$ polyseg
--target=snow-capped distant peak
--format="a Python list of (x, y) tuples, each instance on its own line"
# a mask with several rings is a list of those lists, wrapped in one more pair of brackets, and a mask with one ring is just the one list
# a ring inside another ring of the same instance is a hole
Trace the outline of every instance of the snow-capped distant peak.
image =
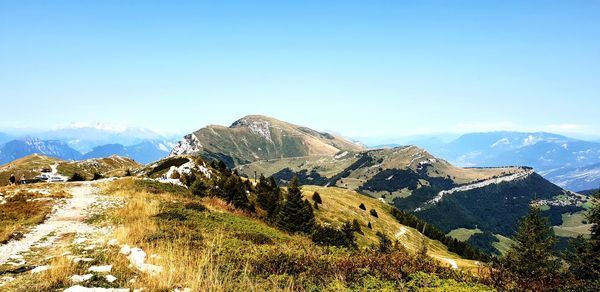
[(73, 122), (66, 126), (60, 129), (84, 129), (88, 128), (100, 130), (110, 132), (121, 133), (126, 131), (131, 128), (127, 125), (121, 124), (115, 124), (96, 122), (97, 123), (77, 122)]
[(523, 146), (527, 146), (535, 144), (540, 141), (542, 140), (542, 138), (531, 135), (528, 135), (523, 141)]
[(510, 140), (507, 138), (503, 138), (499, 140), (490, 146), (492, 147), (490, 148), (494, 148), (501, 145), (508, 145), (510, 144)]

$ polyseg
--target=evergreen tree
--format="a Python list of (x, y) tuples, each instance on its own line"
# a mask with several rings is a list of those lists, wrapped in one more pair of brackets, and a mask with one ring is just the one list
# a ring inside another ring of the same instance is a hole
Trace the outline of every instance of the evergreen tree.
[(364, 234), (363, 233), (361, 229), (361, 227), (357, 219), (354, 219), (352, 223), (352, 227), (353, 231), (354, 231), (360, 234)]
[(559, 267), (559, 261), (553, 253), (553, 248), (555, 244), (556, 240), (552, 227), (548, 225), (548, 219), (541, 216), (541, 211), (536, 207), (532, 207), (527, 215), (520, 220), (518, 229), (513, 238), (515, 242), (502, 260), (502, 265), (522, 280), (541, 280), (550, 278), (555, 275)]
[(207, 187), (205, 183), (200, 179), (195, 179), (193, 183), (191, 184), (190, 189), (193, 195), (202, 197), (207, 195)]
[(69, 181), (85, 181), (85, 177), (84, 177), (78, 173), (74, 173), (69, 179)]
[(226, 201), (232, 204), (237, 208), (252, 209), (249, 202), (246, 188), (244, 184), (238, 176), (232, 175), (226, 179), (224, 186), (224, 192)]
[(362, 202), (359, 206), (359, 208), (366, 211), (366, 208), (364, 204)]
[(392, 247), (392, 241), (384, 234), (378, 231), (377, 233), (376, 231), (376, 235), (379, 239), (379, 251), (383, 253), (386, 253), (391, 251)]
[(374, 217), (378, 218), (378, 214), (376, 210), (375, 209), (371, 209), (370, 211), (370, 215)]
[(571, 246), (573, 251), (570, 255), (570, 269), (573, 275), (580, 279), (587, 280), (596, 280), (600, 279), (600, 191), (591, 196), (593, 204), (586, 217), (591, 225), (592, 223), (590, 239), (585, 239), (581, 236), (571, 242)]
[(367, 227), (370, 229), (372, 229), (371, 221), (370, 223), (369, 221)]
[(256, 202), (258, 206), (267, 212), (267, 215), (270, 219), (276, 212), (278, 207), (281, 200), (281, 192), (274, 179), (271, 176), (268, 180), (261, 174), (260, 178), (255, 188), (256, 196)]
[(314, 210), (318, 210), (319, 208), (319, 206), (317, 202), (315, 202), (317, 201), (313, 202), (313, 208)]
[(307, 200), (303, 200), (302, 192), (298, 185), (298, 178), (294, 177), (288, 187), (288, 192), (287, 197), (280, 210), (277, 219), (277, 225), (283, 229), (293, 233), (294, 232), (300, 232), (309, 233), (314, 225), (314, 215), (313, 210), (310, 204)]
[(319, 193), (318, 192), (314, 192), (312, 198), (314, 202), (318, 204), (322, 204), (322, 200)]

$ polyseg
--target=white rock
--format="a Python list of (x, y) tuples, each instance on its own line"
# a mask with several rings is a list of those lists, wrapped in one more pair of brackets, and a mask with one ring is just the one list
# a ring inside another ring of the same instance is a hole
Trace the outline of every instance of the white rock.
[(86, 281), (91, 279), (94, 276), (91, 274), (87, 274), (85, 275), (74, 275), (70, 277), (70, 280), (77, 283)]
[(31, 270), (31, 273), (37, 273), (45, 271), (49, 269), (49, 266), (39, 266)]
[(118, 240), (116, 239), (112, 239), (108, 241), (107, 244), (111, 246), (114, 246), (118, 244)]
[(127, 292), (131, 291), (127, 288), (98, 288), (92, 287), (94, 288), (89, 288), (77, 285), (71, 287), (64, 290), (64, 292)]
[(124, 255), (129, 255), (131, 253), (131, 249), (128, 245), (124, 245), (120, 250), (120, 253)]
[(105, 278), (109, 283), (112, 283), (117, 280), (117, 277), (116, 277), (112, 275), (106, 275)]
[(146, 257), (146, 253), (140, 248), (133, 248), (130, 250), (130, 254), (128, 257), (131, 263), (141, 270), (145, 262)]
[(73, 242), (72, 244), (75, 245), (81, 244), (87, 241), (87, 238), (76, 238)]
[(110, 272), (112, 269), (112, 265), (107, 265), (103, 266), (91, 266), (88, 270), (88, 271), (93, 272), (102, 273), (106, 272)]
[(85, 258), (77, 257), (73, 257), (72, 260), (74, 263), (85, 262), (91, 262), (95, 260), (92, 258)]

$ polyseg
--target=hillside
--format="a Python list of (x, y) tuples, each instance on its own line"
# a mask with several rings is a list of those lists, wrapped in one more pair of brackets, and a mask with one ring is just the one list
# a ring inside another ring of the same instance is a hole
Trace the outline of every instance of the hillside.
[(43, 173), (67, 179), (76, 173), (89, 180), (93, 178), (96, 173), (106, 177), (113, 176), (122, 176), (126, 174), (127, 170), (133, 170), (141, 168), (141, 165), (131, 159), (115, 156), (104, 158), (92, 159), (77, 161), (66, 161), (42, 155), (34, 154), (0, 166), (0, 186), (7, 185), (9, 176), (13, 173), (18, 180), (24, 175), (27, 180), (31, 180)]
[[(391, 206), (346, 189), (306, 186), (303, 191), (306, 198), (316, 191), (321, 193), (322, 203), (315, 212), (316, 223), (337, 228), (350, 219), (358, 219), (362, 231), (353, 232), (358, 245), (357, 249), (316, 244), (307, 233), (288, 233), (256, 211), (236, 208), (220, 197), (195, 196), (184, 186), (159, 181), (141, 174), (137, 177), (80, 183), (26, 185), (0, 188), (0, 192), (7, 197), (7, 203), (0, 206), (10, 208), (31, 198), (48, 203), (40, 208), (39, 213), (48, 212), (48, 204), (56, 203), (55, 211), (47, 214), (46, 221), (23, 222), (31, 227), (23, 236), (0, 245), (0, 272), (3, 276), (0, 286), (5, 291), (77, 290), (86, 287), (145, 289), (152, 291), (171, 291), (175, 289), (195, 291), (231, 291), (252, 287), (257, 290), (374, 290), (396, 291), (400, 289), (430, 289), (490, 291), (483, 276), (474, 276), (478, 263), (451, 254), (441, 242), (428, 239), (415, 229), (400, 224), (390, 214)], [(233, 176), (230, 172), (215, 169), (203, 161), (190, 157), (176, 157), (157, 162), (143, 170), (155, 173), (168, 169), (182, 176), (191, 169), (197, 179), (206, 184)], [(381, 242), (376, 234), (378, 230), (399, 244), (384, 252), (378, 251)], [(379, 213), (377, 217), (360, 210), (360, 202)], [(424, 243), (429, 257), (417, 255)], [(252, 190), (248, 195), (251, 200), (255, 194)], [(370, 221), (373, 229), (366, 227)], [(188, 161), (177, 166), (183, 159)]]
[(171, 155), (196, 154), (209, 159), (217, 159), (223, 161), (230, 167), (261, 160), (279, 159), (290, 157), (299, 157), (321, 155), (333, 155), (343, 150), (363, 150), (362, 146), (337, 136), (327, 133), (321, 133), (305, 127), (295, 125), (264, 116), (253, 115), (242, 118), (235, 122), (229, 127), (211, 125), (186, 136), (172, 150)]
[[(237, 167), (240, 172), (250, 177), (257, 173), (272, 175), (284, 184), (297, 174), (303, 183), (348, 188), (383, 200), (402, 210), (413, 212), (420, 218), (437, 226), (447, 233), (459, 229), (472, 229), (479, 228), (481, 232), (499, 237), (509, 237), (513, 235), (518, 219), (525, 215), (531, 202), (537, 201), (547, 209), (544, 213), (552, 218), (551, 223), (561, 230), (563, 216), (582, 213), (588, 198), (565, 190), (547, 181), (529, 168), (523, 167), (476, 168), (460, 168), (433, 156), (424, 150), (413, 146), (407, 146), (390, 149), (380, 149), (361, 152), (343, 152), (336, 155), (305, 158), (291, 158), (279, 160), (261, 161)], [(495, 242), (488, 240), (484, 245), (480, 245), (483, 249), (496, 251), (492, 246)], [(581, 221), (573, 227), (584, 235), (586, 228)], [(575, 236), (574, 233), (558, 232), (560, 236)]]

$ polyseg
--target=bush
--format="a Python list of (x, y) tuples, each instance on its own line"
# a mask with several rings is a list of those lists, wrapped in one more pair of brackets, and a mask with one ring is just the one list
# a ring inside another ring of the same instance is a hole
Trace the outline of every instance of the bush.
[(375, 209), (371, 209), (370, 211), (370, 215), (374, 217), (378, 218), (378, 214), (376, 210)]
[(94, 173), (92, 180), (98, 180), (104, 178), (102, 175), (96, 172), (97, 173)]
[(85, 181), (85, 177), (84, 177), (78, 173), (74, 173), (69, 180), (70, 181), (74, 182), (77, 181)]
[(319, 193), (318, 192), (314, 192), (312, 198), (314, 202), (318, 204), (322, 204), (322, 200)]
[(311, 237), (314, 242), (321, 245), (334, 246), (353, 248), (357, 247), (354, 236), (352, 227), (349, 223), (345, 223), (341, 230), (326, 226), (315, 226)]
[(190, 190), (193, 195), (203, 197), (207, 195), (207, 189), (208, 189), (205, 183), (201, 179), (197, 179), (191, 184), (190, 189)]

